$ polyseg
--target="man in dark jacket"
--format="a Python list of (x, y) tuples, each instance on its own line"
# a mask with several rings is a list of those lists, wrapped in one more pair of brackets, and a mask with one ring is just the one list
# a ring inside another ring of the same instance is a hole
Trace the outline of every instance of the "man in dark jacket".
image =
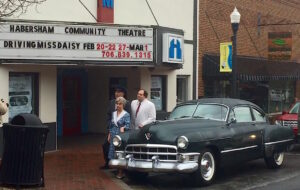
[[(111, 120), (112, 116), (112, 111), (113, 113), (116, 109), (116, 105), (115, 102), (116, 98), (120, 97), (124, 97), (126, 100), (126, 89), (123, 87), (119, 86), (115, 88), (115, 98), (110, 101), (107, 111), (107, 128), (109, 128), (109, 124)], [(127, 102), (124, 108), (130, 115), (131, 113), (131, 108), (130, 103), (127, 99)]]
[[(127, 98), (126, 97), (126, 89), (123, 87), (119, 86), (115, 88), (115, 98), (110, 101), (107, 110), (107, 131), (109, 130), (109, 126), (112, 118), (112, 113), (116, 110), (116, 106), (115, 102), (116, 98), (121, 97)], [(102, 146), (104, 155), (105, 165), (101, 168), (104, 169), (108, 169), (108, 165), (109, 161), (108, 156), (109, 143), (106, 137), (106, 139), (103, 145)], [(124, 109), (129, 113), (129, 116), (131, 113), (131, 103), (128, 101), (127, 101)]]

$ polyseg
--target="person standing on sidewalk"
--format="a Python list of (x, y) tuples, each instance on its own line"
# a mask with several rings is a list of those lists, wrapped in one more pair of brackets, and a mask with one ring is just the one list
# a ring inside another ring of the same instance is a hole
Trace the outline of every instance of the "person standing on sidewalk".
[[(109, 129), (109, 133), (107, 141), (111, 142), (110, 143), (108, 155), (108, 159), (112, 159), (114, 158), (114, 154), (115, 148), (112, 141), (115, 136), (121, 133), (124, 133), (125, 131), (130, 129), (130, 115), (126, 110), (125, 112), (124, 108), (126, 104), (126, 99), (122, 97), (118, 97), (116, 100), (116, 112), (115, 110), (112, 114), (112, 117)], [(116, 177), (120, 179), (124, 177), (123, 170), (119, 169)]]
[[(107, 128), (108, 132), (106, 133), (109, 133), (109, 128), (111, 123), (112, 117), (112, 113), (116, 111), (116, 99), (119, 97), (126, 97), (126, 89), (120, 86), (117, 86), (115, 89), (115, 94), (114, 92), (115, 99), (112, 99), (109, 103), (107, 110)], [(106, 169), (110, 168), (108, 166), (109, 163), (108, 154), (110, 143), (109, 141), (105, 140), (105, 141), (102, 146), (105, 163), (105, 165), (99, 168), (102, 169)], [(131, 111), (130, 102), (128, 101), (126, 101), (126, 104), (124, 108), (130, 115)]]
[(132, 101), (131, 104), (132, 127), (132, 128), (137, 130), (142, 128), (146, 125), (155, 121), (156, 119), (156, 111), (155, 106), (152, 102), (147, 99), (148, 95), (148, 93), (146, 90), (142, 89), (138, 90), (137, 99)]
[(0, 127), (2, 127), (3, 123), (2, 116), (5, 115), (8, 110), (8, 103), (6, 103), (2, 98), (0, 101)]

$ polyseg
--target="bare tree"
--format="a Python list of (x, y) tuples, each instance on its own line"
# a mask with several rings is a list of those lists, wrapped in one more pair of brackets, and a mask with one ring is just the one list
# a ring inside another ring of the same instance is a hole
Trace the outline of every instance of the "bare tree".
[(0, 0), (0, 18), (12, 16), (12, 15), (16, 14), (20, 15), (26, 12), (29, 6), (33, 5), (37, 5), (42, 3), (46, 1), (47, 0)]

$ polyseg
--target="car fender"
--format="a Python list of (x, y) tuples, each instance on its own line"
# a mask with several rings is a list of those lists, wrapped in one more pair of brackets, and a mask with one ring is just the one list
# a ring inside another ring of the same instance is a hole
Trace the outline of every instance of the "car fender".
[(265, 128), (264, 135), (264, 143), (263, 141), (264, 147), (264, 152), (265, 156), (271, 156), (274, 151), (278, 152), (282, 152), (288, 150), (289, 146), (294, 142), (294, 137), (292, 128), (288, 127), (284, 127), (279, 125), (270, 125)]

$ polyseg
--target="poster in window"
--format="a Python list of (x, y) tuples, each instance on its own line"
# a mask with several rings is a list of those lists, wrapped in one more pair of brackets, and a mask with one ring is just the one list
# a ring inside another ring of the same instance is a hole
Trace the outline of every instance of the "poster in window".
[(285, 100), (284, 94), (283, 94), (282, 90), (278, 90), (272, 89), (270, 91), (270, 97), (271, 101), (281, 101)]
[(15, 116), (21, 113), (31, 113), (32, 111), (32, 77), (30, 76), (11, 76), (9, 79), (9, 105), (10, 103), (9, 112), (9, 118), (10, 120)]
[(151, 80), (151, 97), (150, 97), (152, 102), (153, 102), (156, 108), (156, 110), (162, 110), (162, 78), (157, 76), (158, 77), (152, 77)]

